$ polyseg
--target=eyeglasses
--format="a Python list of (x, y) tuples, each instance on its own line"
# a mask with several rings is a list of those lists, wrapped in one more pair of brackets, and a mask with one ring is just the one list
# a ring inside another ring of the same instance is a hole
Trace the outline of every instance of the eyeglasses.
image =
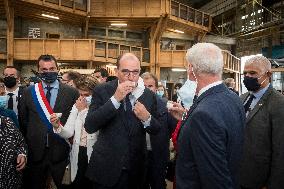
[(140, 70), (135, 70), (131, 71), (127, 69), (122, 69), (121, 71), (123, 75), (129, 77), (132, 72), (133, 77), (134, 76), (138, 76), (140, 74)]

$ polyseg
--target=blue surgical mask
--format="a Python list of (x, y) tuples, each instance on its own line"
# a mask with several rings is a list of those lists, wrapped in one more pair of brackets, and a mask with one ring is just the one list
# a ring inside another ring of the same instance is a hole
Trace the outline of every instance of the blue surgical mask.
[(8, 99), (7, 95), (3, 95), (5, 96), (0, 96), (0, 108), (7, 108), (7, 99)]
[(164, 91), (157, 91), (156, 93), (159, 97), (163, 97), (164, 93)]
[(89, 107), (89, 105), (90, 105), (92, 100), (92, 96), (87, 96), (89, 97), (85, 97), (87, 103)]
[(183, 104), (185, 108), (189, 109), (192, 106), (194, 97), (196, 92), (197, 84), (195, 81), (192, 81), (188, 79), (187, 80), (177, 93), (179, 98)]

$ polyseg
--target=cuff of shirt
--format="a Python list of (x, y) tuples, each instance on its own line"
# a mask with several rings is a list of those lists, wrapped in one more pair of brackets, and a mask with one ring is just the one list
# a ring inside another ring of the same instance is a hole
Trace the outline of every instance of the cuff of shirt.
[(151, 118), (151, 114), (148, 119), (145, 121), (141, 121), (144, 126), (144, 128), (146, 128), (150, 126)]
[(121, 103), (117, 101), (114, 97), (113, 95), (110, 99), (111, 99), (112, 103), (116, 109), (120, 109), (119, 108), (121, 104)]
[(61, 133), (62, 129), (60, 125), (58, 128), (54, 128), (53, 126), (53, 129), (54, 133), (58, 134)]

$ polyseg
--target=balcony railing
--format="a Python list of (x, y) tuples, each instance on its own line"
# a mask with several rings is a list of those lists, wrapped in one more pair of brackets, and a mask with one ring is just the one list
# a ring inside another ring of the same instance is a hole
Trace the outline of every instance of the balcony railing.
[(55, 56), (58, 60), (75, 61), (91, 61), (108, 62), (115, 63), (118, 56), (126, 52), (131, 52), (135, 54), (143, 63), (149, 63), (149, 57), (150, 53), (148, 48), (144, 48), (140, 47), (121, 44), (111, 42), (92, 39), (39, 39), (19, 38), (15, 38), (14, 43), (14, 58), (20, 60), (37, 60), (38, 57), (43, 54), (51, 54)]
[(199, 25), (201, 25), (205, 27), (210, 28), (210, 19), (211, 19), (210, 15), (195, 9), (191, 7), (178, 2), (173, 0), (171, 0), (171, 9), (170, 11), (171, 15), (182, 19), (186, 21), (189, 21)]
[(87, 0), (39, 0), (42, 1), (44, 4), (45, 2), (54, 4), (60, 6), (74, 9), (75, 10), (87, 11)]
[[(187, 51), (185, 50), (162, 50), (160, 53), (159, 66), (162, 67), (176, 67), (185, 68), (187, 64), (185, 57)], [(240, 59), (233, 55), (228, 51), (224, 50), (223, 52), (222, 50), (224, 61), (224, 70), (231, 72), (238, 73), (240, 73)]]

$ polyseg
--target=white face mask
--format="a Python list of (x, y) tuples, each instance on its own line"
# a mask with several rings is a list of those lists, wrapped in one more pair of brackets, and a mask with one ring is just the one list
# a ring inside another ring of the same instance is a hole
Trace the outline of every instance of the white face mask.
[(192, 81), (188, 79), (187, 80), (184, 84), (179, 90), (177, 93), (177, 94), (179, 98), (183, 104), (185, 108), (189, 109), (192, 106), (194, 97), (196, 92), (197, 84), (195, 81)]
[(89, 107), (90, 105), (92, 100), (92, 96), (87, 96), (89, 97), (85, 97), (86, 101)]

